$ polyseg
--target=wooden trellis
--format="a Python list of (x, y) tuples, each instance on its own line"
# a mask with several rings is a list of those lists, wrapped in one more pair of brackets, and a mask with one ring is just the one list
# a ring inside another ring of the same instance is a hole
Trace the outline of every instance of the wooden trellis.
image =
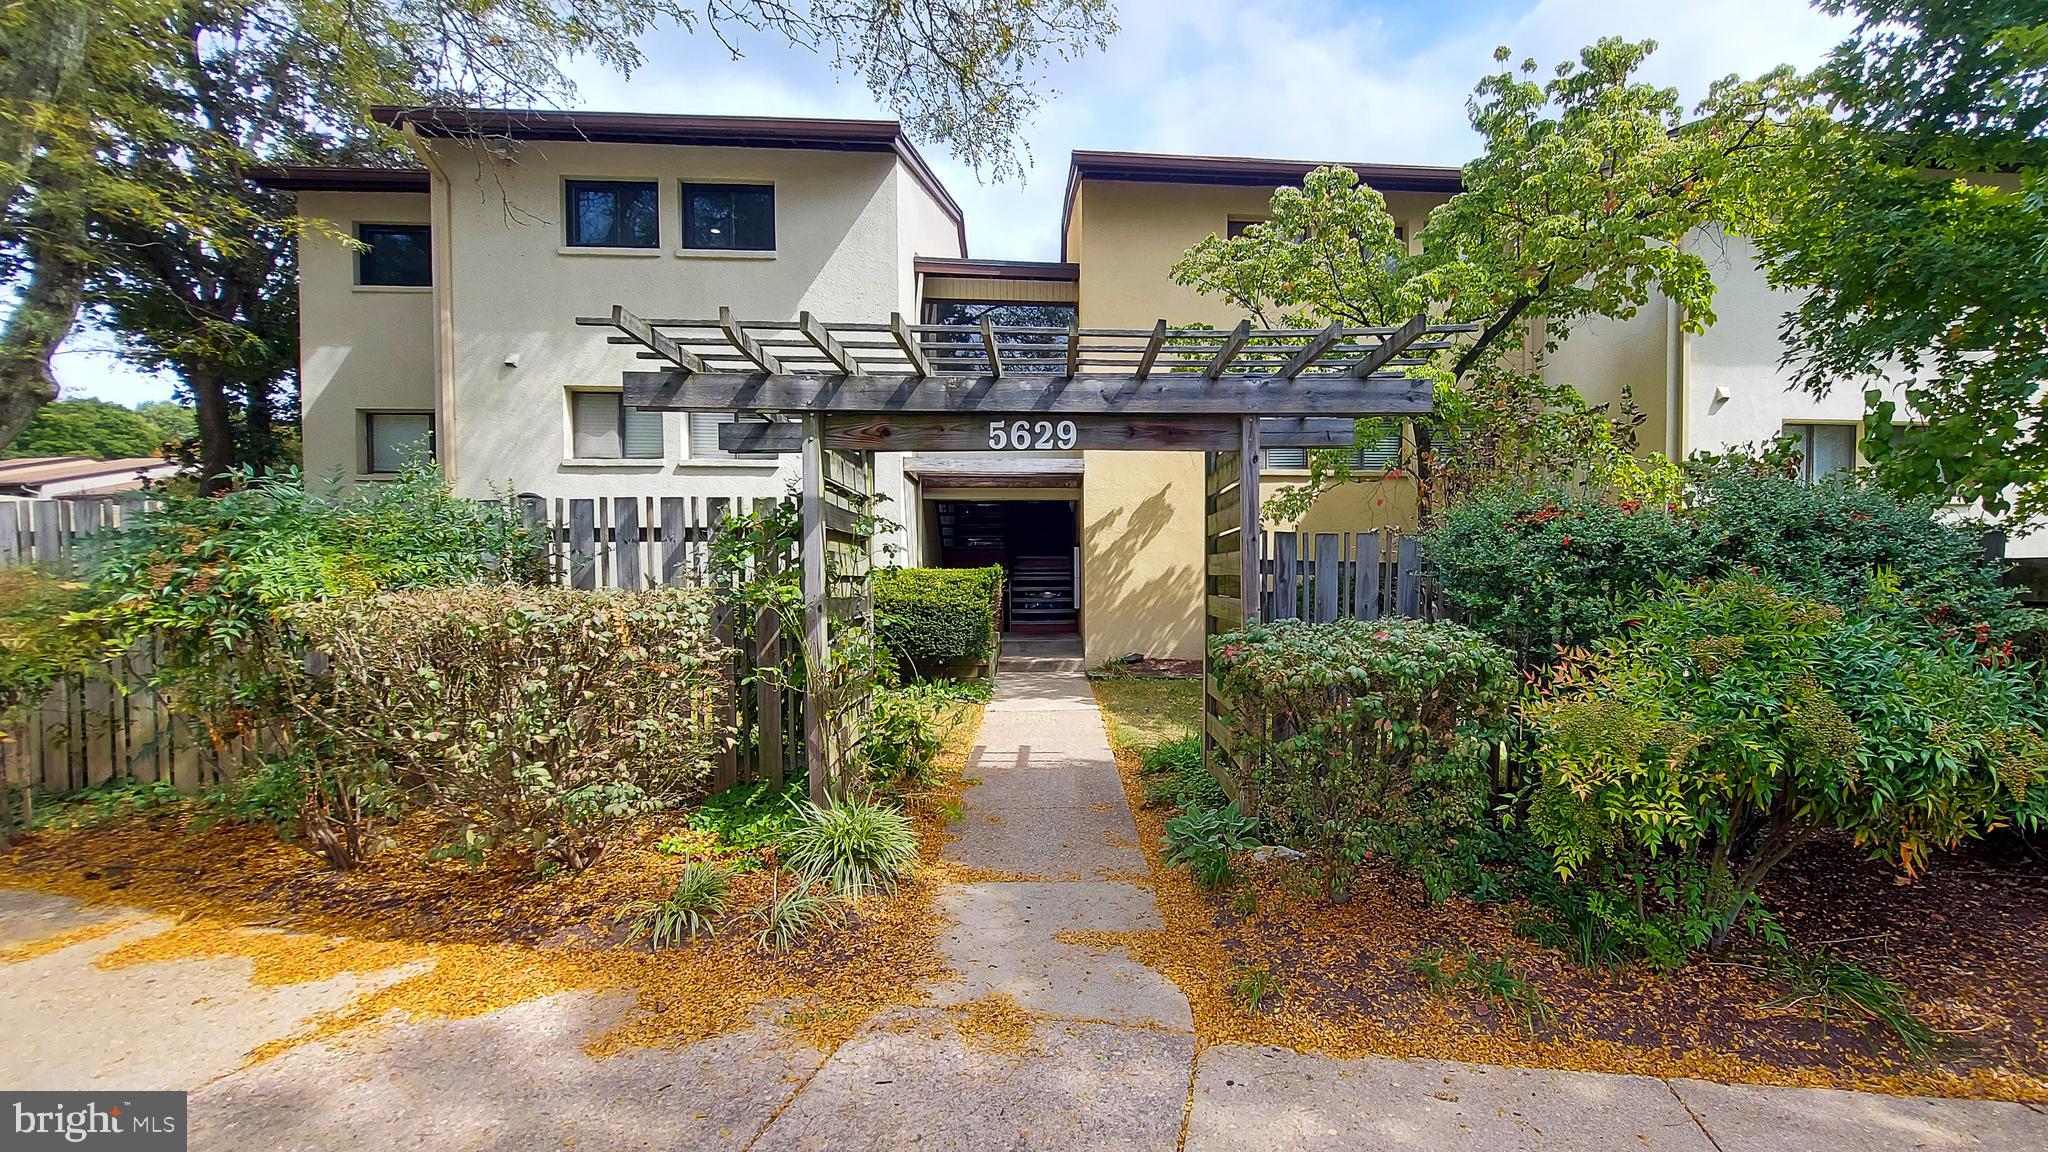
[[(853, 565), (865, 565), (874, 451), (1190, 450), (1207, 452), (1205, 612), (1210, 635), (1261, 618), (1265, 610), (1259, 520), (1259, 463), (1265, 446), (1339, 447), (1353, 443), (1355, 419), (1419, 417), (1431, 409), (1431, 381), (1408, 372), (1476, 326), (1431, 323), (1420, 314), (1397, 326), (1254, 329), (1248, 320), (1229, 329), (1113, 328), (911, 324), (895, 313), (884, 323), (827, 323), (805, 311), (792, 320), (741, 320), (726, 308), (715, 318), (644, 318), (617, 306), (576, 323), (613, 329), (612, 343), (635, 347), (652, 370), (623, 372), (624, 403), (645, 409), (738, 414), (745, 418), (719, 430), (722, 448), (802, 453), (804, 641), (812, 667), (826, 670), (806, 692), (805, 720), (811, 792), (820, 799), (834, 787), (858, 736), (858, 716), (869, 686), (836, 682), (829, 666), (833, 628), (868, 628), (872, 619)], [(1204, 747), (1228, 756), (1226, 709), (1210, 678), (1205, 698)]]

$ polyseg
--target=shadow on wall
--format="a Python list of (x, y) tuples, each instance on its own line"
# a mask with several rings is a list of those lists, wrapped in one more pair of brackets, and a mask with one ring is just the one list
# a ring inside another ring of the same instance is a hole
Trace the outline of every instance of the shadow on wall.
[(1118, 650), (1088, 654), (1094, 660), (1115, 659), (1136, 651), (1155, 657), (1197, 658), (1200, 654), (1174, 651), (1176, 638), (1201, 634), (1202, 588), (1199, 570), (1189, 564), (1141, 565), (1148, 550), (1173, 523), (1175, 510), (1168, 485), (1134, 505), (1114, 509), (1087, 525), (1086, 583), (1091, 630), (1108, 637)]

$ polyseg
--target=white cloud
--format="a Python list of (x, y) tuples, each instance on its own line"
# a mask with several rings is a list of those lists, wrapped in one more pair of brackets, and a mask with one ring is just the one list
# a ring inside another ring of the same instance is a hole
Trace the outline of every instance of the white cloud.
[[(1822, 16), (1798, 0), (1709, 0), (1663, 5), (1604, 0), (1450, 0), (1429, 6), (1289, 0), (1250, 5), (1224, 0), (1121, 0), (1118, 33), (1106, 51), (1051, 67), (1045, 104), (1026, 134), (1033, 161), (1022, 185), (987, 186), (936, 147), (924, 151), (966, 210), (973, 253), (996, 258), (1054, 258), (1068, 152), (1080, 148), (1455, 165), (1476, 147), (1465, 122), (1464, 99), (1500, 43), (1549, 65), (1604, 34), (1658, 40), (1660, 47), (1645, 73), (1695, 100), (1712, 80), (1731, 73), (1755, 74), (1783, 62), (1810, 68), (1847, 30), (1847, 22)], [(744, 38), (745, 58), (734, 62), (709, 36), (665, 32), (647, 41), (652, 65), (630, 80), (583, 68), (583, 106), (618, 110), (886, 117), (855, 77), (834, 75), (828, 59), (759, 37)]]
[[(1781, 63), (1810, 68), (1847, 30), (1847, 22), (1821, 16), (1800, 0), (1692, 0), (1688, 3), (1597, 0), (1448, 0), (1342, 4), (1326, 0), (1120, 0), (1120, 31), (1106, 51), (1051, 67), (1044, 106), (1026, 134), (1033, 162), (1023, 184), (986, 185), (934, 146), (923, 151), (967, 212), (972, 252), (990, 258), (1054, 259), (1068, 153), (1077, 148), (1455, 165), (1476, 147), (1465, 122), (1464, 101), (1474, 80), (1493, 67), (1491, 53), (1498, 43), (1550, 65), (1604, 34), (1656, 39), (1661, 46), (1645, 73), (1696, 100), (1712, 80), (1731, 73), (1755, 74)], [(827, 58), (754, 35), (739, 38), (746, 57), (733, 61), (712, 36), (670, 30), (647, 38), (648, 65), (628, 80), (591, 64), (577, 65), (582, 106), (610, 110), (805, 116), (885, 116), (856, 77), (835, 75)], [(139, 396), (148, 382), (106, 370), (110, 358), (94, 354), (62, 364), (67, 390)]]

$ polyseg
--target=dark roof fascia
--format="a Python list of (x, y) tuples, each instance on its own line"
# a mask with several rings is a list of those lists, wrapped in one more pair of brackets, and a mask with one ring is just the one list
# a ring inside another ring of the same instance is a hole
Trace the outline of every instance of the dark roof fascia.
[(407, 108), (380, 106), (371, 109), (372, 119), (392, 127), (408, 127), (427, 137), (497, 136), (512, 139), (894, 153), (954, 223), (963, 255), (967, 249), (964, 212), (894, 120), (705, 116), (671, 114), (499, 109)]
[(921, 274), (976, 279), (1078, 282), (1079, 264), (1037, 261), (945, 259), (920, 257), (915, 262), (915, 270)]
[(371, 168), (367, 167), (282, 165), (252, 167), (246, 170), (250, 178), (261, 186), (282, 191), (313, 191), (423, 193), (430, 191), (430, 177), (426, 168)]
[(1063, 203), (1061, 230), (1061, 258), (1067, 259), (1067, 239), (1076, 196), (1083, 180), (1252, 187), (1297, 184), (1316, 168), (1336, 164), (1353, 170), (1365, 184), (1380, 192), (1412, 192), (1451, 195), (1463, 190), (1460, 168), (1443, 166), (1375, 164), (1076, 150), (1071, 155), (1069, 175)]

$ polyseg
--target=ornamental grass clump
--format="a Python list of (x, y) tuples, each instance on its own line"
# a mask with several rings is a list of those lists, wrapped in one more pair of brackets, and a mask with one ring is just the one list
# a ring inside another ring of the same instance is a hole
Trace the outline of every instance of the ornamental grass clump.
[(1549, 851), (1558, 875), (1583, 887), (1592, 912), (1671, 961), (1702, 947), (1720, 953), (1742, 925), (1768, 944), (1783, 942), (1757, 895), (1764, 877), (1796, 848), (1826, 831), (1845, 833), (1870, 855), (1915, 874), (1940, 850), (2006, 824), (2034, 830), (2048, 821), (2048, 751), (2034, 669), (1995, 650), (1982, 650), (1896, 610), (1897, 587), (1880, 572), (1873, 579), (1873, 603), (1851, 613), (1752, 575), (1673, 586), (1638, 607), (1634, 626), (1557, 669), (1522, 710), (1534, 733), (1540, 781), (1530, 804), (1528, 828)]
[(617, 828), (633, 819), (703, 797), (719, 750), (733, 736), (722, 717), (732, 692), (726, 650), (711, 638), (709, 594), (675, 587), (616, 593), (478, 585), (318, 604), (297, 612), (294, 622), (331, 667), (322, 690), (298, 700), (298, 727), (326, 763), (376, 768), (453, 822), (470, 828), (470, 842), (513, 854), (541, 871), (587, 867)]
[(871, 890), (887, 892), (916, 864), (918, 853), (917, 837), (907, 814), (883, 803), (847, 797), (822, 806), (808, 800), (799, 805), (801, 820), (783, 836), (782, 862), (799, 874), (827, 885), (831, 891), (854, 901)]
[(1211, 640), (1211, 657), (1224, 690), (1237, 702), (1231, 722), (1243, 777), (1265, 821), (1284, 843), (1306, 853), (1328, 899), (1345, 900), (1354, 868), (1370, 853), (1414, 871), (1435, 898), (1457, 890), (1476, 878), (1489, 791), (1488, 756), (1503, 734), (1516, 681), (1513, 662), (1505, 651), (1461, 625), (1389, 619), (1312, 624), (1292, 620), (1256, 625)]

